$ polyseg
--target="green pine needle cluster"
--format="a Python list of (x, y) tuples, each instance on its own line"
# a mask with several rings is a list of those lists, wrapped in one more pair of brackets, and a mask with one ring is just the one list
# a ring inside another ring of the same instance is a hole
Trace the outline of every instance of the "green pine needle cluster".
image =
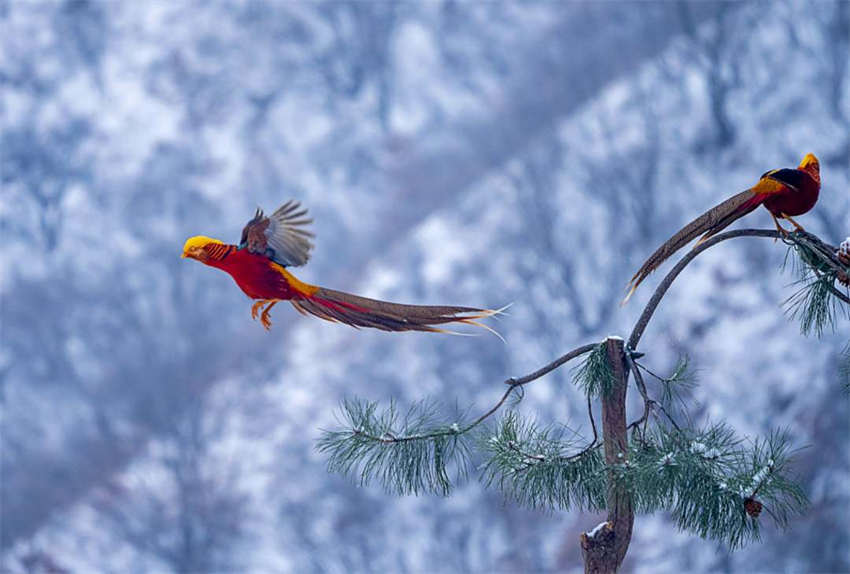
[(661, 392), (659, 401), (662, 407), (668, 412), (679, 411), (684, 417), (688, 419), (686, 397), (695, 405), (699, 405), (690, 392), (698, 385), (698, 371), (692, 366), (690, 357), (686, 354), (679, 357), (671, 373), (665, 377), (659, 376), (645, 368), (642, 364), (638, 363), (639, 367), (647, 372), (659, 382)]
[(837, 307), (832, 290), (834, 289), (833, 281), (827, 274), (816, 277), (810, 274), (806, 274), (794, 283), (802, 286), (796, 292), (783, 303), (787, 308), (792, 319), (799, 319), (802, 333), (806, 336), (813, 332), (820, 338), (826, 328), (834, 330), (836, 321)]
[(780, 528), (788, 528), (789, 517), (802, 514), (808, 503), (805, 495), (790, 475), (789, 462), (792, 457), (787, 433), (775, 432), (747, 447), (726, 424), (715, 424), (702, 429), (673, 430), (657, 427), (653, 433), (641, 440), (633, 440), (627, 460), (615, 467), (616, 477), (626, 483), (638, 512), (649, 513), (664, 510), (670, 511), (679, 528), (709, 539), (721, 541), (733, 549), (760, 539), (761, 518), (747, 516), (744, 499), (753, 498), (764, 504), (764, 510)]
[(616, 385), (616, 378), (607, 361), (607, 344), (603, 341), (594, 350), (590, 352), (582, 363), (573, 370), (573, 377), (575, 382), (589, 398), (596, 398), (605, 395), (609, 395)]
[(568, 510), (572, 508), (594, 511), (603, 511), (606, 503), (606, 476), (601, 443), (589, 443), (563, 426), (540, 426), (532, 420), (513, 412), (503, 415), (492, 430), (479, 440), (481, 452), (487, 457), (481, 468), (483, 481), (489, 486), (495, 485), (508, 497), (527, 507), (549, 510)]
[(324, 431), (317, 447), (318, 451), (329, 454), (328, 471), (347, 477), (363, 487), (376, 479), (387, 492), (404, 495), (431, 492), (446, 496), (453, 490), (452, 470), (457, 479), (465, 479), (470, 449), (469, 431), (473, 425), (465, 421), (465, 414), (458, 414), (452, 423), (441, 422), (441, 407), (426, 400), (414, 403), (402, 417), (394, 403), (379, 413), (377, 402), (367, 402), (356, 399), (342, 403), (342, 430)]
[(822, 244), (813, 241), (804, 236), (795, 236), (786, 258), (786, 265), (792, 250), (796, 257), (792, 260), (799, 277), (793, 284), (799, 286), (798, 290), (783, 303), (792, 319), (799, 320), (802, 334), (806, 336), (814, 332), (819, 338), (826, 329), (834, 331), (839, 312), (850, 319), (850, 306), (838, 296), (842, 288), (837, 281), (840, 264), (831, 252)]
[(841, 354), (841, 356), (838, 371), (839, 381), (845, 393), (850, 395), (850, 342), (845, 349)]
[[(465, 412), (454, 415), (453, 422), (444, 422), (439, 405), (424, 400), (414, 404), (402, 415), (393, 403), (380, 412), (377, 403), (355, 400), (342, 403), (341, 430), (325, 431), (317, 448), (329, 455), (328, 471), (346, 476), (362, 486), (377, 480), (387, 492), (399, 494), (433, 493), (450, 496), (454, 481), (466, 479), (473, 446), (483, 461), (478, 467), (481, 481), (522, 505), (535, 509), (604, 511), (610, 479), (626, 487), (637, 513), (669, 512), (679, 528), (735, 548), (760, 539), (761, 517), (748, 516), (744, 501), (750, 497), (763, 504), (764, 511), (780, 528), (787, 528), (791, 517), (801, 515), (809, 503), (788, 467), (793, 457), (787, 432), (773, 432), (763, 440), (747, 443), (725, 424), (713, 424), (700, 429), (663, 424), (668, 419), (659, 419), (649, 428), (631, 434), (629, 451), (615, 464), (608, 466), (595, 427), (592, 441), (563, 426), (541, 424), (510, 409), (491, 426), (480, 424), (512, 394), (510, 389), (497, 407), (470, 423)], [(662, 407), (669, 408), (694, 381), (687, 357), (681, 358), (669, 377), (661, 378)], [(588, 382), (595, 369), (586, 362), (580, 370)]]

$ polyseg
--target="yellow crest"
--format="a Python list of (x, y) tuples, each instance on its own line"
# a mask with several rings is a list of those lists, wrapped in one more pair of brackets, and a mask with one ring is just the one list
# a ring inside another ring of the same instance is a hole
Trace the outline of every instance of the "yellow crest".
[(819, 162), (815, 155), (811, 153), (807, 153), (801, 161), (800, 166), (799, 164), (799, 169), (804, 169), (809, 166), (812, 165), (819, 167)]
[(204, 248), (206, 245), (213, 244), (223, 244), (223, 242), (219, 240), (200, 235), (189, 238), (185, 243), (183, 250), (184, 256), (191, 251)]

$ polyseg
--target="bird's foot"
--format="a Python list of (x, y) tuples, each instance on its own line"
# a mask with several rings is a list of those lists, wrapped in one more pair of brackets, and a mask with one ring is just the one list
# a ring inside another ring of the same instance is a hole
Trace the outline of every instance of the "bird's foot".
[(257, 320), (260, 310), (272, 300), (262, 299), (255, 302), (252, 306), (251, 312), (253, 320)]
[[(776, 216), (771, 213), (771, 217), (772, 217), (777, 230), (782, 238), (788, 237), (789, 233), (785, 228), (781, 226)], [(778, 239), (780, 238), (774, 238), (774, 244)]]
[(794, 227), (796, 231), (800, 232), (804, 232), (805, 230), (802, 226), (797, 223), (796, 221), (786, 214), (782, 213), (782, 217), (791, 223)]
[(276, 304), (279, 300), (271, 300), (269, 305), (262, 311), (260, 318), (262, 324), (266, 330), (271, 330), (272, 323), (269, 314), (271, 310)]

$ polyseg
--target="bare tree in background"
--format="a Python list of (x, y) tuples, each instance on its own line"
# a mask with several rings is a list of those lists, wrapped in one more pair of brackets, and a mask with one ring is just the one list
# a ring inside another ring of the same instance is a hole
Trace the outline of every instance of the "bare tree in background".
[(140, 467), (127, 482), (118, 477), (97, 490), (93, 505), (98, 515), (103, 517), (117, 539), (131, 545), (140, 555), (166, 565), (171, 571), (180, 573), (226, 571), (237, 567), (231, 560), (244, 532), (248, 500), (238, 487), (240, 460), (223, 460), (214, 450), (226, 432), (225, 413), (202, 400), (174, 419), (172, 428), (150, 445), (150, 453), (139, 463)]
[(678, 3), (683, 28), (692, 41), (694, 60), (704, 74), (709, 102), (710, 118), (710, 137), (704, 142), (704, 152), (729, 147), (736, 139), (735, 120), (729, 116), (729, 97), (736, 89), (740, 88), (742, 80), (740, 62), (740, 56), (748, 36), (739, 31), (749, 25), (749, 20), (738, 13), (737, 3), (727, 2), (719, 4), (716, 20), (706, 27), (697, 26), (693, 14), (694, 6), (692, 2), (682, 1)]

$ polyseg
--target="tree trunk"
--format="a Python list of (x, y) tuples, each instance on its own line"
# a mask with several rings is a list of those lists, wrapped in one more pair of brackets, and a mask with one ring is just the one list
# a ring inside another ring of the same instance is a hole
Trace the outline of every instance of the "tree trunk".
[[(609, 475), (609, 487), (607, 501), (608, 510), (607, 523), (590, 534), (582, 533), (581, 544), (586, 574), (607, 574), (616, 572), (622, 563), (629, 545), (633, 528), (634, 516), (631, 500), (625, 487), (617, 485), (613, 475)], [(609, 337), (606, 342), (608, 363), (615, 377), (615, 386), (608, 396), (602, 393), (602, 426), (606, 463), (612, 465), (626, 462), (628, 447), (626, 412), (626, 398), (628, 379), (628, 371), (625, 360), (623, 339), (616, 337)]]

